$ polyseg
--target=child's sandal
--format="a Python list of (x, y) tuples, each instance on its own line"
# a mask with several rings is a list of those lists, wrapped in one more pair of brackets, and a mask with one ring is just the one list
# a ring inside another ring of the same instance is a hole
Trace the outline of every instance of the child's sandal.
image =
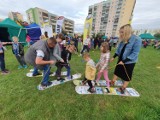
[(115, 85), (115, 81), (111, 81), (110, 84), (110, 86), (114, 86)]

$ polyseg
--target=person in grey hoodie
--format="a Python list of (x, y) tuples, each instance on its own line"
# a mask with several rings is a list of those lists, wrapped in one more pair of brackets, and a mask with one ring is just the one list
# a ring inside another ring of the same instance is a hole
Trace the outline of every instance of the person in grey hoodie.
[(64, 61), (61, 57), (62, 48), (62, 44), (61, 43), (63, 39), (63, 35), (62, 34), (58, 34), (57, 37), (56, 42), (57, 40), (57, 43), (54, 49), (53, 54), (54, 58), (57, 60), (56, 65), (57, 69), (56, 72), (57, 80), (65, 80), (59, 76), (58, 75), (58, 69), (60, 65), (60, 61), (62, 64)]

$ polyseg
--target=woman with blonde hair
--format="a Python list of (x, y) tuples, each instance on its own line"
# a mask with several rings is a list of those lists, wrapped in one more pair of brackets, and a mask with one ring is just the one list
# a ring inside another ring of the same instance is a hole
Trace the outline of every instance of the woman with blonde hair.
[(138, 59), (138, 57), (140, 50), (142, 42), (142, 40), (137, 36), (133, 34), (132, 33), (132, 28), (130, 24), (125, 24), (127, 25), (122, 26), (119, 31), (120, 37), (119, 35), (120, 41), (120, 42), (113, 58), (111, 58), (110, 62), (114, 61), (114, 60), (118, 55), (118, 60), (117, 65), (114, 72), (113, 80), (111, 81), (111, 85), (115, 85), (114, 84), (118, 77), (125, 81), (124, 82), (123, 86), (117, 90), (123, 94), (124, 94), (125, 90), (125, 89), (128, 85), (132, 78), (132, 74), (136, 63)]

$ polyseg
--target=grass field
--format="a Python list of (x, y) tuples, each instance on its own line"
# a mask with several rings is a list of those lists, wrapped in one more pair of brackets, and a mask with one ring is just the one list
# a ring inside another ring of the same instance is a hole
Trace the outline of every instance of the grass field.
[[(44, 91), (39, 91), (35, 88), (40, 82), (42, 78), (27, 78), (25, 75), (31, 67), (28, 69), (17, 70), (18, 64), (10, 49), (9, 48), (5, 55), (7, 69), (8, 69), (12, 72), (8, 75), (0, 75), (0, 120), (159, 120), (160, 118), (160, 69), (157, 69), (156, 66), (160, 65), (160, 52), (150, 47), (146, 49), (142, 48), (139, 56), (139, 60), (135, 68), (132, 81), (129, 86), (134, 88), (142, 95), (138, 98), (128, 97), (96, 95), (79, 95), (74, 91), (75, 87), (72, 82), (70, 82), (57, 86), (51, 88)], [(76, 72), (84, 73), (85, 65), (81, 58), (74, 54), (71, 61), (72, 73), (78, 73)], [(90, 52), (93, 59), (96, 61), (98, 60), (100, 54), (98, 50), (94, 52)], [(112, 79), (114, 69), (109, 71), (109, 78)], [(110, 64), (111, 67), (115, 65), (117, 61), (113, 62), (115, 63)], [(53, 76), (50, 80), (54, 80)], [(113, 56), (114, 51), (113, 49), (112, 54)], [(55, 67), (51, 70), (54, 71)]]

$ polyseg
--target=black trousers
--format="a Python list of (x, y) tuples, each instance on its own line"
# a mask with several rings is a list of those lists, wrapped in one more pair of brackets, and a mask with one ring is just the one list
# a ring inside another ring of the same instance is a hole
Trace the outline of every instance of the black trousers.
[(75, 42), (75, 46), (77, 50), (78, 53), (78, 42)]
[(5, 62), (4, 57), (4, 53), (0, 54), (0, 66), (2, 71), (5, 71)]
[(20, 56), (16, 55), (18, 56), (15, 55), (15, 56), (17, 60), (20, 64), (22, 66), (26, 65), (24, 58), (24, 56)]
[(101, 46), (101, 42), (98, 42), (98, 48), (102, 47)]
[(84, 45), (82, 50), (81, 53), (82, 55), (84, 51), (86, 48), (88, 53), (89, 52), (89, 48), (88, 45)]
[(85, 78), (84, 79), (84, 83), (86, 80), (90, 88), (94, 88), (93, 87), (91, 80), (89, 80)]

